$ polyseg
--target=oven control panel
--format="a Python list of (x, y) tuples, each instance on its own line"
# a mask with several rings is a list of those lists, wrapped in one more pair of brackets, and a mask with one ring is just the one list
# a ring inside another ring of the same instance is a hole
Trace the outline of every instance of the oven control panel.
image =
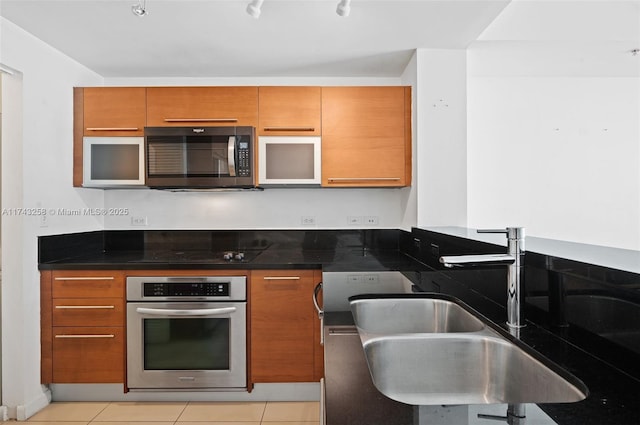
[(126, 278), (126, 289), (127, 301), (150, 301), (155, 302), (180, 300), (185, 302), (194, 301), (246, 301), (246, 276), (181, 276), (130, 276)]
[(225, 297), (229, 296), (229, 282), (209, 283), (192, 283), (154, 282), (145, 282), (143, 285), (143, 292), (145, 297)]

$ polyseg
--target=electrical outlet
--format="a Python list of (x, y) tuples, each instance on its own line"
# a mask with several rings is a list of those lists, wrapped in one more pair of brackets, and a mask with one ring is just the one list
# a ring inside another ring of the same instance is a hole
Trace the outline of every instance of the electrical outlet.
[(379, 283), (379, 275), (375, 274), (371, 274), (373, 275), (365, 275), (364, 277), (364, 281), (369, 284), (375, 284)]
[(314, 216), (301, 216), (301, 224), (304, 225), (315, 225), (316, 223), (316, 217)]
[(363, 221), (363, 217), (361, 216), (349, 216), (348, 215), (347, 220), (348, 225), (353, 226), (355, 226), (362, 225)]
[(347, 278), (347, 283), (353, 283), (351, 284), (361, 283), (363, 280), (363, 275), (357, 275), (353, 274), (355, 275), (348, 275)]
[(135, 216), (131, 217), (131, 224), (134, 226), (146, 226), (148, 225), (147, 218), (146, 216)]
[(379, 222), (378, 216), (367, 216), (365, 217), (364, 218), (364, 224), (367, 225), (372, 226), (376, 226), (380, 223)]

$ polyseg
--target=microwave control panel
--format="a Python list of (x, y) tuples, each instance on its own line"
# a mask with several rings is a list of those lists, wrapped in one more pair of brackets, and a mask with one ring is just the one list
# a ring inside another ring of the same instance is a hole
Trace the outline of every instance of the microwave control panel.
[(237, 175), (240, 177), (251, 177), (251, 163), (250, 146), (249, 142), (244, 140), (240, 140), (237, 145), (238, 160)]

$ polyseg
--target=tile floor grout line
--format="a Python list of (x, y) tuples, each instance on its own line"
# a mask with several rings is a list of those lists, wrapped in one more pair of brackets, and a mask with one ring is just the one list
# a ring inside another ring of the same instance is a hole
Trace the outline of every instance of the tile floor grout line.
[(92, 423), (98, 416), (112, 404), (112, 402), (106, 402), (106, 403), (105, 407), (101, 410), (91, 419), (87, 422), (87, 425)]
[(177, 417), (176, 418), (174, 422), (173, 420), (173, 425), (175, 425), (180, 419), (180, 418), (184, 413), (189, 405), (190, 405), (191, 401), (187, 401), (184, 406), (184, 407)]

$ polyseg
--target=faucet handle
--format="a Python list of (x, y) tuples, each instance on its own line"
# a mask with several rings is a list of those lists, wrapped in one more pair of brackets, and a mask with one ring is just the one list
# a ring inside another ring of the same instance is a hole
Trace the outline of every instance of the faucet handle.
[(508, 239), (524, 239), (525, 235), (525, 229), (522, 227), (508, 227), (503, 229), (477, 229), (477, 233), (487, 233), (502, 234), (506, 234)]
[(477, 229), (477, 233), (488, 233), (501, 234), (499, 233), (507, 234), (508, 232), (509, 231), (505, 228), (506, 229)]

